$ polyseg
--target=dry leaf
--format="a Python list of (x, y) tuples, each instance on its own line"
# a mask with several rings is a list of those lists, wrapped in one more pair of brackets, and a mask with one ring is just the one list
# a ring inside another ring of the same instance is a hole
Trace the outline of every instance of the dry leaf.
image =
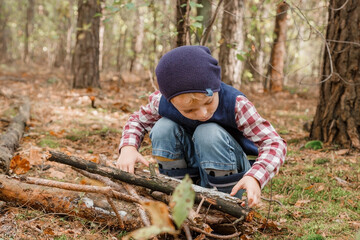
[(306, 204), (311, 202), (311, 200), (298, 200), (295, 204), (295, 206), (300, 207), (301, 207)]
[(142, 203), (142, 205), (149, 213), (151, 217), (151, 218), (152, 225), (155, 225), (159, 227), (167, 227), (174, 228), (174, 226), (169, 216), (168, 206), (165, 204), (161, 202), (155, 201), (150, 201)]
[(52, 231), (54, 230), (48, 227), (43, 230), (44, 234), (51, 235), (55, 235), (54, 231)]
[(17, 155), (13, 157), (10, 164), (10, 169), (12, 169), (15, 174), (19, 175), (27, 173), (30, 169), (30, 164), (28, 160), (24, 158), (20, 157), (20, 155)]
[(29, 163), (33, 165), (37, 164), (41, 164), (42, 162), (42, 158), (40, 153), (38, 149), (32, 148), (30, 150)]

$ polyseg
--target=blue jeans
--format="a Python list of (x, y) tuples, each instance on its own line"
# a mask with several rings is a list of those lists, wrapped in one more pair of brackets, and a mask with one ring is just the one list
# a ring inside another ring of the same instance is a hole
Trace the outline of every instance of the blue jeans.
[[(152, 153), (155, 157), (158, 156), (170, 159), (184, 159), (187, 163), (189, 169), (194, 169), (198, 170), (200, 178), (200, 185), (204, 187), (215, 187), (220, 191), (230, 193), (232, 188), (250, 168), (251, 166), (238, 142), (222, 127), (216, 123), (205, 123), (198, 126), (194, 132), (188, 132), (180, 125), (167, 118), (161, 118), (154, 126), (150, 132), (150, 136), (152, 143)], [(229, 171), (239, 172), (230, 176), (222, 177), (214, 177), (207, 174), (206, 169), (211, 169)], [(242, 195), (242, 191), (239, 190), (238, 197)]]

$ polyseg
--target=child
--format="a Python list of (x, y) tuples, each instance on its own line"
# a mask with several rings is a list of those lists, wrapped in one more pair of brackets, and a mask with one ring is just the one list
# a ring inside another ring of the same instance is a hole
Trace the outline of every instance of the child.
[[(212, 57), (209, 48), (202, 46), (183, 46), (174, 49), (164, 55), (160, 60), (156, 70), (157, 79), (160, 91), (154, 92), (149, 98), (149, 103), (131, 116), (124, 127), (120, 148), (120, 154), (117, 165), (121, 170), (134, 173), (134, 163), (140, 162), (148, 166), (148, 163), (137, 150), (146, 132), (150, 132), (150, 137), (152, 144), (152, 153), (158, 163), (160, 173), (177, 178), (181, 178), (188, 174), (194, 179), (200, 177), (200, 185), (204, 187), (215, 187), (220, 191), (228, 193), (234, 196), (241, 197), (243, 189), (247, 192), (249, 207), (255, 206), (260, 202), (261, 189), (278, 171), (280, 166), (284, 161), (286, 153), (286, 143), (276, 132), (272, 126), (258, 114), (252, 103), (238, 90), (221, 82), (220, 71), (217, 60)], [(254, 164), (246, 158), (252, 154), (257, 157)]]

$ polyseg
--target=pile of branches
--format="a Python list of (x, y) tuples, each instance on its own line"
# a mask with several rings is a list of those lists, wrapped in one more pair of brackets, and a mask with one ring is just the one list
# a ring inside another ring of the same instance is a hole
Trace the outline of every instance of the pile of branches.
[[(94, 185), (86, 185), (64, 182), (32, 177), (23, 175), (19, 176), (15, 175), (10, 176), (9, 171), (10, 157), (14, 152), (22, 135), (29, 116), (29, 108), (27, 104), (19, 114), (10, 124), (9, 130), (1, 137), (0, 156), (6, 156), (1, 158), (2, 169), (5, 174), (0, 174), (0, 200), (9, 203), (19, 206), (26, 206), (47, 212), (60, 213), (70, 216), (78, 217), (116, 227), (126, 231), (131, 231), (154, 225), (153, 215), (149, 218), (149, 211), (145, 211), (147, 203), (157, 201), (168, 206), (173, 192), (181, 181), (154, 173), (151, 167), (150, 171), (142, 170), (137, 170), (136, 174), (131, 174), (112, 167), (99, 164), (60, 152), (50, 151), (46, 160), (66, 165), (86, 177), (101, 183)], [(240, 200), (229, 195), (213, 190), (192, 185), (195, 195), (195, 202), (185, 221), (175, 229), (177, 235), (190, 240), (194, 235), (199, 239), (209, 238), (228, 239), (244, 236), (243, 225), (249, 215), (250, 209), (242, 207)], [(11, 138), (7, 136), (16, 136)]]

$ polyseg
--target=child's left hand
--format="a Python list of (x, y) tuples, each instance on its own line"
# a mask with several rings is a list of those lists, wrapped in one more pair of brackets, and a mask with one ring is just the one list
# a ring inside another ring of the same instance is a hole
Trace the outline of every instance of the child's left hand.
[[(261, 188), (259, 182), (254, 177), (248, 176), (244, 176), (233, 188), (230, 194), (232, 196), (233, 196), (241, 189), (245, 189), (247, 193), (248, 203), (249, 207), (253, 207), (259, 204), (261, 199)], [(245, 203), (242, 203), (243, 208), (245, 205)]]

